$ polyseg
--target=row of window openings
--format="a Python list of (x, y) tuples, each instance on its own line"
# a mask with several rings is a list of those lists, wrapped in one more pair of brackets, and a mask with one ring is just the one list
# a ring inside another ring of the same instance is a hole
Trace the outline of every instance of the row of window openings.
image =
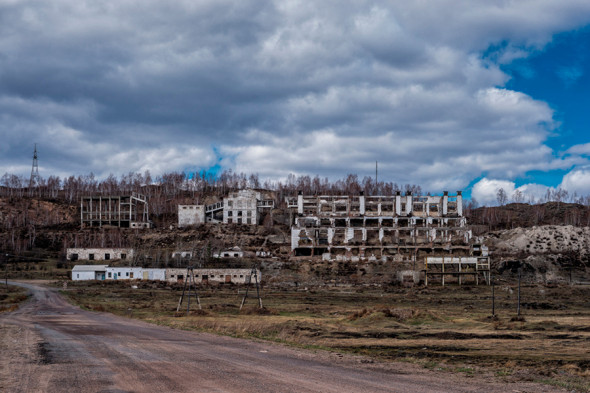
[[(204, 279), (207, 279), (208, 277), (213, 278), (215, 278), (215, 275), (202, 275), (203, 280)], [(176, 278), (180, 280), (180, 279), (184, 279), (184, 275), (178, 275)], [(195, 275), (194, 277), (199, 279), (199, 275)], [(245, 277), (243, 275), (239, 275), (240, 279), (241, 278)], [(171, 275), (171, 278), (175, 278), (175, 275)], [(233, 275), (233, 278), (237, 278), (237, 275)], [(221, 278), (225, 277), (223, 276), (225, 275), (220, 275)]]
[[(126, 277), (133, 278), (134, 278), (134, 273), (132, 272), (126, 272)], [(117, 277), (121, 277), (121, 272), (116, 272), (115, 275)], [(110, 278), (112, 278), (112, 274), (113, 273), (109, 272), (107, 277)]]
[[(104, 258), (104, 260), (110, 260), (111, 258), (111, 254), (109, 253), (105, 253)], [(89, 260), (95, 260), (95, 254), (91, 253), (90, 255), (89, 253)], [(78, 258), (78, 254), (72, 254), (72, 260), (77, 260)], [(120, 255), (120, 259), (126, 259), (126, 255), (127, 254), (123, 253)]]
[[(126, 272), (126, 277), (133, 278), (134, 278), (134, 273), (132, 272)], [(121, 272), (118, 272), (114, 274), (117, 277), (121, 277)], [(113, 273), (109, 272), (107, 277), (109, 278), (113, 278), (112, 274)], [(177, 279), (182, 279), (185, 277), (182, 275), (178, 275)], [(207, 275), (203, 275), (203, 278), (205, 279), (209, 276)], [(215, 278), (215, 275), (211, 275), (210, 278)], [(245, 277), (243, 275), (239, 275), (240, 279), (241, 278)], [(171, 275), (171, 279), (175, 277), (175, 275)], [(195, 278), (199, 278), (199, 275), (195, 275)], [(237, 278), (237, 275), (233, 275), (233, 278)], [(79, 278), (79, 274), (77, 274), (77, 278)], [(219, 276), (223, 278), (223, 274)]]
[[(247, 224), (251, 224), (253, 223), (251, 218), (248, 218), (244, 220), (241, 218), (237, 218), (235, 221), (235, 223), (240, 224), (244, 223)], [(234, 223), (234, 220), (232, 218), (228, 218), (228, 224), (230, 224)]]
[[(238, 217), (242, 217), (243, 215), (243, 211), (237, 211), (237, 215)], [(252, 211), (247, 211), (247, 217), (252, 217)], [(228, 211), (228, 217), (229, 217), (233, 216), (233, 211)]]

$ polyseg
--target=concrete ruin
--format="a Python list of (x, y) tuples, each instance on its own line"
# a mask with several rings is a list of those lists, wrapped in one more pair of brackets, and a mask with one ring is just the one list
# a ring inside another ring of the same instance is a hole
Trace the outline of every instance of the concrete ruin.
[(91, 261), (95, 260), (99, 261), (104, 260), (129, 260), (133, 259), (134, 251), (132, 248), (68, 248), (66, 251), (66, 259), (71, 261), (82, 260), (86, 260)]
[(274, 206), (274, 201), (271, 199), (264, 199), (261, 192), (249, 189), (246, 189), (231, 193), (221, 201), (206, 205), (178, 205), (178, 224), (179, 228), (201, 224), (207, 222), (215, 223), (236, 224), (257, 225), (264, 210), (271, 210)]
[(258, 224), (259, 214), (262, 209), (272, 209), (274, 206), (274, 201), (270, 200), (263, 200), (260, 192), (248, 189), (232, 193), (231, 193), (223, 200), (223, 223), (230, 223), (253, 225)]
[[(221, 284), (221, 283), (244, 284), (250, 284), (252, 269), (193, 269), (195, 283), (207, 284), (214, 283)], [(173, 283), (178, 282), (182, 282), (186, 279), (187, 269), (185, 268), (170, 268), (166, 270), (166, 281)], [(261, 281), (261, 274), (260, 270), (257, 270), (258, 280)]]
[(206, 222), (205, 215), (205, 205), (178, 205), (178, 227), (181, 228), (194, 225), (198, 225), (202, 224)]
[(245, 254), (244, 255), (244, 251), (241, 248), (236, 246), (237, 247), (230, 248), (232, 249), (223, 250), (218, 253), (213, 254), (214, 259), (215, 258), (243, 258)]
[[(133, 280), (166, 281), (172, 283), (183, 283), (186, 278), (187, 268), (176, 268), (160, 269), (136, 267), (110, 267), (107, 265), (76, 265), (72, 270), (72, 280), (76, 281), (81, 280)], [(226, 283), (237, 284), (250, 284), (252, 269), (193, 269), (195, 282), (201, 284), (222, 284)], [(257, 269), (258, 280), (261, 281), (261, 272)]]
[(85, 196), (81, 197), (81, 227), (91, 227), (114, 226), (124, 228), (151, 228), (151, 222), (149, 221), (148, 204), (146, 196), (136, 193), (130, 195), (122, 196)]
[(375, 260), (399, 262), (412, 270), (424, 270), (425, 256), (481, 256), (481, 247), (473, 236), (463, 215), (462, 194), (459, 190), (455, 196), (446, 192), (441, 196), (415, 196), (408, 192), (403, 196), (399, 191), (393, 196), (349, 196), (304, 196), (301, 192), (296, 198), (286, 197), (287, 205), (295, 217), (291, 229), (291, 248), (294, 256), (321, 257), (325, 260)]

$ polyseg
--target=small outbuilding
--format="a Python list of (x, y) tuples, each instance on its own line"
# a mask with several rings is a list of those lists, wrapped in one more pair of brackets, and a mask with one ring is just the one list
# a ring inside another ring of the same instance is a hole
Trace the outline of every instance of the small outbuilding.
[(106, 274), (107, 265), (75, 265), (72, 271), (72, 280), (76, 281), (79, 280), (105, 280)]
[(230, 249), (224, 250), (220, 252), (213, 255), (214, 258), (242, 258), (244, 257), (244, 253), (241, 249), (241, 248), (236, 246)]

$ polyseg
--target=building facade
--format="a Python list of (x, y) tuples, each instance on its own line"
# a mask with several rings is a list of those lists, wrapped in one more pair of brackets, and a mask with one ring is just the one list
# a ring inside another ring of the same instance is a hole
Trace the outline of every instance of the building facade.
[(95, 260), (99, 261), (116, 260), (132, 260), (134, 256), (134, 250), (131, 248), (68, 248), (66, 251), (66, 258), (71, 261), (82, 260), (87, 260), (91, 261)]
[(106, 280), (106, 273), (107, 265), (76, 265), (72, 270), (72, 280), (76, 281), (81, 280)]
[[(72, 270), (72, 280), (138, 280), (161, 281), (167, 281), (171, 283), (183, 283), (187, 277), (187, 268), (177, 268), (159, 269), (135, 267), (110, 267), (107, 265), (76, 265)], [(204, 284), (215, 283), (250, 284), (252, 269), (193, 269), (195, 283)], [(260, 282), (261, 278), (260, 270), (256, 270), (258, 282)]]
[(205, 223), (205, 205), (178, 205), (178, 227), (181, 228), (189, 226), (198, 225)]
[(462, 195), (459, 190), (456, 195), (450, 195), (446, 192), (441, 196), (415, 196), (410, 193), (403, 195), (399, 192), (392, 196), (305, 196), (300, 193), (296, 198), (287, 198), (287, 206), (296, 214), (291, 229), (291, 247), (294, 255), (317, 256), (327, 254), (329, 259), (337, 256), (341, 258), (400, 258), (404, 260), (415, 260), (417, 256), (450, 251), (469, 254), (472, 244), (472, 234), (463, 215)]

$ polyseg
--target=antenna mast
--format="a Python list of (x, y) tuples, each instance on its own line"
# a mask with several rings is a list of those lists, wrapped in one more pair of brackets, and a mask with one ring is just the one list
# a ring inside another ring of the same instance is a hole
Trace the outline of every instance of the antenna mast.
[(376, 161), (376, 170), (375, 183), (376, 191), (376, 195), (379, 195), (378, 182), (378, 161)]
[(33, 159), (32, 168), (29, 186), (29, 188), (39, 185), (40, 181), (40, 177), (38, 171), (38, 158), (36, 146), (36, 142), (35, 145)]

